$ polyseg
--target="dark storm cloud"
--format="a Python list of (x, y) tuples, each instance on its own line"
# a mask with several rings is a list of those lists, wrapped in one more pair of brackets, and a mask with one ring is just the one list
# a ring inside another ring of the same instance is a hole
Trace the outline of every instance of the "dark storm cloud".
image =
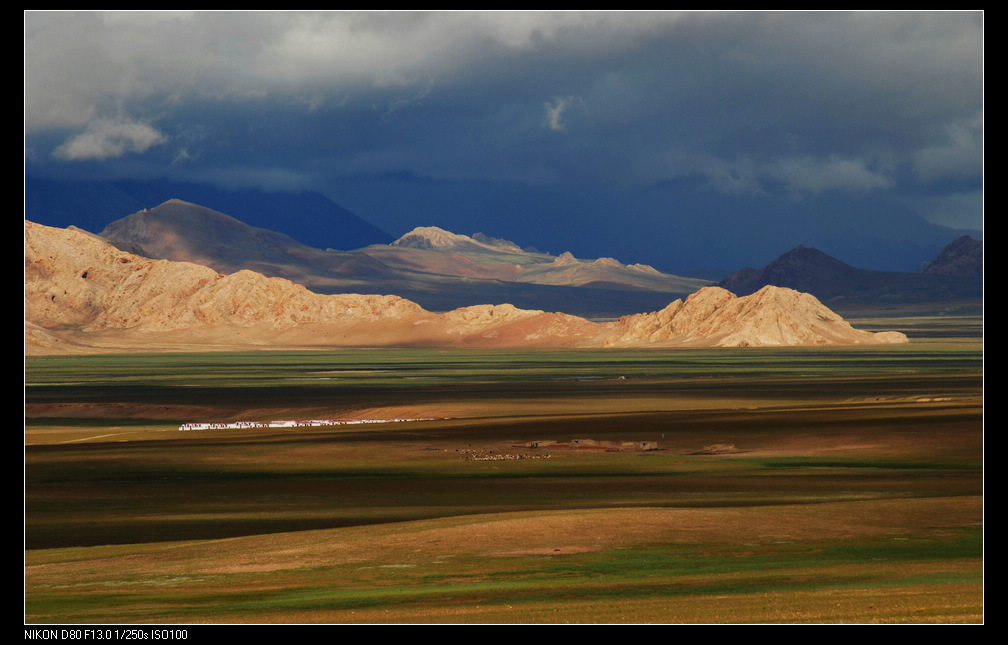
[(32, 163), (56, 168), (100, 161), (106, 172), (122, 163), (124, 168), (220, 182), (315, 188), (392, 177), (438, 182), (502, 182), (520, 186), (613, 186), (623, 189), (686, 181), (726, 194), (813, 196), (833, 191), (898, 194), (928, 218), (963, 217), (963, 203), (972, 205), (971, 226), (982, 228), (983, 14), (975, 12), (565, 13), (541, 12), (106, 13), (26, 12), (25, 17), (25, 100), (26, 154)]

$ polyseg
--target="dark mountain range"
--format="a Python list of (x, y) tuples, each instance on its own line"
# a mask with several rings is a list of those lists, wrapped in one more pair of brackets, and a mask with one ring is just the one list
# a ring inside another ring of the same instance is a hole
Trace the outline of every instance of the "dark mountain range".
[(101, 236), (122, 250), (153, 259), (168, 259), (210, 266), (222, 273), (232, 273), (245, 269), (255, 270), (271, 277), (298, 277), (301, 272), (296, 268), (303, 265), (339, 273), (339, 267), (333, 265), (332, 259), (342, 259), (344, 254), (327, 252), (307, 246), (284, 234), (250, 226), (234, 218), (210, 209), (179, 200), (170, 200), (152, 209), (146, 209), (111, 223), (100, 232)]
[(908, 312), (945, 312), (957, 310), (979, 310), (982, 306), (982, 276), (945, 275), (934, 273), (911, 273), (867, 270), (853, 267), (816, 249), (799, 245), (761, 269), (745, 268), (726, 277), (718, 285), (740, 296), (754, 293), (766, 285), (790, 288), (812, 294), (832, 308), (849, 314), (869, 310), (901, 308)]
[(967, 236), (962, 236), (945, 247), (936, 259), (929, 263), (922, 269), (923, 273), (935, 275), (958, 276), (977, 278), (983, 278), (983, 242)]
[(24, 194), (24, 215), (27, 220), (53, 227), (64, 228), (72, 226), (94, 233), (100, 232), (110, 222), (149, 206), (138, 199), (124, 192), (112, 183), (95, 181), (79, 182), (44, 179), (26, 175)]
[(120, 249), (149, 258), (188, 262), (208, 266), (225, 275), (248, 269), (269, 277), (283, 277), (321, 294), (395, 294), (436, 312), (479, 304), (506, 303), (525, 309), (557, 311), (595, 318), (606, 318), (654, 310), (710, 284), (706, 281), (665, 274), (645, 265), (626, 265), (612, 258), (581, 260), (568, 253), (556, 257), (481, 234), (471, 236), (459, 235), (433, 227), (419, 227), (390, 244), (374, 244), (353, 251), (323, 250), (303, 244), (284, 234), (253, 226), (209, 208), (175, 199), (108, 224), (99, 234)]
[[(802, 242), (859, 266), (892, 271), (916, 271), (935, 256), (949, 240), (961, 235), (981, 236), (970, 230), (954, 230), (926, 222), (916, 214), (894, 206), (855, 202), (823, 196), (813, 205), (796, 203), (786, 208), (749, 196), (742, 198), (706, 193), (688, 199), (676, 192), (625, 193), (617, 200), (586, 191), (575, 195), (533, 191), (520, 198), (508, 189), (498, 192), (485, 187), (470, 195), (460, 186), (455, 195), (457, 207), (446, 212), (434, 196), (397, 186), (394, 197), (382, 194), (382, 200), (396, 199), (392, 212), (410, 213), (413, 225), (436, 225), (451, 231), (481, 230), (554, 252), (571, 251), (579, 257), (612, 256), (645, 263), (665, 272), (717, 280), (743, 265), (757, 266), (782, 250)], [(395, 237), (317, 193), (269, 192), (261, 190), (224, 190), (205, 185), (162, 180), (79, 181), (44, 179), (29, 168), (25, 178), (25, 219), (61, 228), (73, 225), (96, 234), (113, 221), (176, 198), (230, 215), (251, 226), (279, 232), (313, 248), (351, 250), (374, 244), (389, 244)], [(534, 212), (544, 204), (553, 204), (557, 212), (577, 215), (532, 220), (514, 214)], [(610, 213), (634, 213), (619, 222), (618, 231), (613, 229)], [(675, 203), (676, 216), (667, 217), (668, 203)], [(738, 212), (753, 211), (753, 217), (738, 217)], [(602, 204), (605, 215), (591, 216)], [(772, 218), (780, 223), (772, 228), (765, 224)]]
[[(644, 265), (625, 265), (609, 257), (583, 261), (566, 252), (557, 257), (482, 234), (458, 235), (433, 227), (419, 227), (396, 240), (318, 194), (270, 193), (259, 191), (222, 191), (205, 186), (162, 181), (68, 182), (25, 176), (25, 218), (62, 229), (72, 225), (94, 233), (104, 232), (123, 248), (154, 258), (194, 261), (228, 274), (246, 268), (271, 276), (288, 278), (320, 293), (398, 294), (436, 312), (484, 302), (511, 303), (522, 308), (563, 311), (596, 319), (658, 309), (672, 299), (685, 296), (711, 281), (670, 275)], [(741, 296), (769, 284), (811, 293), (844, 315), (865, 315), (898, 307), (914, 312), (982, 310), (982, 243), (965, 237), (951, 244), (919, 274), (859, 269), (814, 249), (800, 246), (761, 269), (746, 268), (725, 278), (719, 285)], [(134, 221), (109, 228), (111, 223), (146, 210), (149, 214), (143, 226)], [(153, 226), (154, 219), (167, 203), (174, 203), (174, 215)], [(181, 204), (204, 211), (202, 215), (183, 214)]]
[(206, 185), (158, 180), (123, 180), (111, 182), (92, 181), (82, 182), (46, 179), (25, 175), (25, 218), (36, 223), (63, 228), (73, 225), (93, 233), (99, 232), (112, 222), (144, 209), (150, 209), (172, 199), (195, 203), (232, 216), (251, 226), (282, 233), (297, 241), (314, 247), (347, 250), (391, 242), (394, 238), (320, 194), (312, 192), (269, 192), (251, 189), (228, 191)]

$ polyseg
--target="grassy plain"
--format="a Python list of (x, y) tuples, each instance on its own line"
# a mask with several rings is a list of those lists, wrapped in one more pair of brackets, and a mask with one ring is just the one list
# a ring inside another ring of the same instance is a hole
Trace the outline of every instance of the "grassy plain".
[[(466, 623), (981, 622), (983, 618), (983, 342), (967, 336), (928, 339), (887, 348), (618, 351), (363, 350), (26, 358), (25, 372), (25, 623), (269, 623), (410, 622)], [(178, 432), (180, 422), (331, 418), (423, 417), (427, 420), (372, 425)], [(586, 439), (655, 442), (658, 450), (617, 452), (528, 447), (529, 441)]]

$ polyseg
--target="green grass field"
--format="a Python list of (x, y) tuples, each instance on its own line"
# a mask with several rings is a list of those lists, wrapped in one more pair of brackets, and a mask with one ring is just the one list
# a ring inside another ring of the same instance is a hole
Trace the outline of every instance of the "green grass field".
[[(957, 336), (889, 348), (637, 351), (549, 351), (373, 350), (25, 358), (25, 623), (466, 623), (983, 622), (983, 343)], [(356, 426), (178, 432), (181, 422), (335, 418), (427, 418), (431, 420)], [(659, 449), (639, 452), (532, 448), (529, 441), (653, 441)]]

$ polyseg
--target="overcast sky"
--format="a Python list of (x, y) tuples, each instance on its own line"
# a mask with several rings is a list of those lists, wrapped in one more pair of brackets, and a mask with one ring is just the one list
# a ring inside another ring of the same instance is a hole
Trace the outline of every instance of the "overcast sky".
[(695, 230), (714, 204), (763, 227), (790, 226), (799, 211), (839, 212), (837, 204), (864, 204), (866, 212), (913, 214), (950, 227), (982, 230), (983, 12), (715, 12), (435, 12), (293, 13), (283, 12), (25, 12), (25, 156), (28, 172), (95, 178), (162, 176), (233, 186), (317, 190), (396, 236), (418, 225), (444, 225), (545, 247), (581, 222), (626, 256), (643, 231), (671, 238)]

